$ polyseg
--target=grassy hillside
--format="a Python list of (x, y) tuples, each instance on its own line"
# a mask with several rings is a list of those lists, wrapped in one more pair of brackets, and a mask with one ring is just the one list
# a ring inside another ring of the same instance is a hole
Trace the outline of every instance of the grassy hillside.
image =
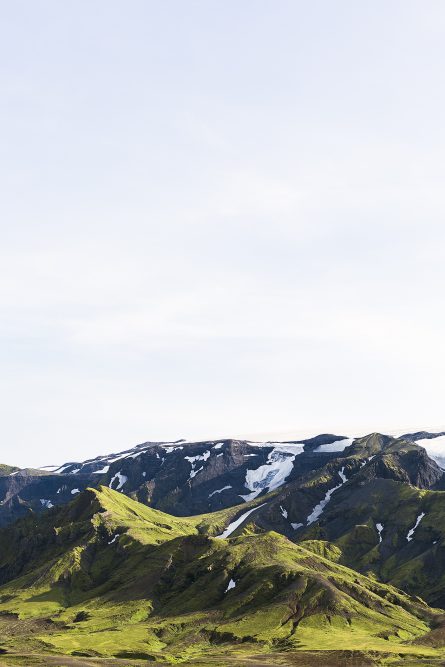
[[(386, 582), (391, 583), (414, 595), (420, 595), (434, 606), (445, 606), (445, 492), (424, 490), (389, 479), (374, 479), (365, 484), (356, 481), (338, 491), (318, 523), (301, 531), (298, 540), (319, 539), (326, 541), (336, 549), (336, 560), (365, 573), (371, 574)], [(420, 520), (414, 531), (419, 516)]]
[[(411, 656), (440, 659), (441, 648), (415, 642), (441, 622), (441, 613), (395, 589), (334, 562), (335, 548), (315, 540), (301, 547), (275, 532), (257, 533), (247, 526), (242, 535), (225, 540), (204, 534), (205, 529), (214, 534), (241, 513), (238, 507), (211, 515), (180, 519), (153, 510), (107, 488), (83, 492), (68, 506), (51, 510), (41, 517), (22, 520), (12, 528), (0, 532), (0, 626), (5, 660), (12, 660), (13, 653), (115, 657), (124, 660), (149, 660), (167, 663), (214, 664), (248, 664), (249, 655), (272, 655), (267, 665), (283, 654), (302, 657), (313, 651), (331, 652), (354, 651), (383, 660)], [(12, 631), (19, 620), (21, 631)]]

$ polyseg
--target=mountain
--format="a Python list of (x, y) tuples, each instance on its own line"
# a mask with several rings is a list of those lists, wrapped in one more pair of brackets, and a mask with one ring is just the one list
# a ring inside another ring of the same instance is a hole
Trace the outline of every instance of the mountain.
[[(395, 438), (379, 434), (354, 439), (325, 434), (307, 440), (288, 442), (266, 442), (258, 443), (236, 440), (220, 440), (192, 443), (146, 443), (117, 454), (102, 456), (83, 462), (69, 462), (58, 468), (39, 470), (0, 469), (0, 525), (5, 525), (30, 512), (37, 513), (69, 502), (87, 487), (108, 486), (145, 504), (173, 515), (182, 516), (211, 512), (241, 504), (279, 489), (283, 491), (287, 504), (288, 521), (281, 520), (283, 530), (292, 523), (304, 523), (310, 512), (331, 488), (341, 482), (340, 469), (345, 466), (347, 478), (365, 481), (375, 478), (391, 479), (413, 485), (422, 489), (443, 489), (445, 477), (437, 456), (430, 457), (425, 449), (410, 437)], [(421, 442), (433, 443), (429, 449), (442, 440), (442, 435), (429, 434), (427, 439), (422, 432)]]
[(69, 654), (70, 666), (97, 657), (126, 665), (153, 662), (212, 665), (285, 664), (307, 665), (440, 664), (445, 660), (445, 512), (444, 471), (441, 466), (445, 435), (421, 431), (397, 437), (376, 433), (355, 439), (326, 433), (303, 441), (255, 442), (228, 439), (200, 442), (148, 442), (123, 452), (43, 470), (0, 467), (0, 624), (4, 655), (19, 661), (45, 654), (44, 662)]
[(325, 465), (288, 482), (274, 492), (260, 497), (262, 505), (248, 520), (259, 530), (276, 530), (301, 544), (308, 540), (321, 540), (335, 549), (336, 561), (386, 582), (394, 584), (415, 595), (421, 595), (432, 605), (445, 606), (445, 581), (443, 574), (445, 551), (445, 493), (435, 488), (442, 485), (443, 472), (422, 447), (408, 440), (388, 438), (378, 433), (357, 440)]
[(217, 514), (215, 526), (211, 515), (177, 519), (143, 505), (105, 487), (86, 490), (67, 506), (52, 509), (37, 519), (28, 517), (0, 532), (0, 590), (0, 609), (3, 625), (16, 621), (17, 615), (28, 624), (19, 639), (4, 633), (1, 645), (4, 655), (55, 653), (76, 656), (113, 656), (117, 658), (191, 664), (210, 658), (213, 664), (243, 664), (251, 656), (271, 656), (272, 663), (291, 653), (331, 650), (344, 656), (344, 647), (366, 665), (370, 654), (436, 658), (442, 655), (439, 649), (413, 642), (442, 624), (442, 614), (422, 601), (330, 560), (323, 544), (297, 545), (276, 532), (257, 533), (249, 531), (241, 536), (224, 539), (209, 536), (207, 531), (232, 518), (229, 510)]
[[(148, 442), (116, 454), (101, 456), (82, 462), (70, 462), (58, 467), (48, 467), (38, 471), (13, 469), (0, 470), (0, 526), (30, 512), (40, 512), (51, 507), (69, 502), (74, 496), (89, 486), (107, 485), (151, 506), (176, 515), (186, 515), (212, 511), (243, 502), (246, 496), (252, 495), (252, 489), (246, 485), (246, 471), (266, 467), (263, 480), (252, 479), (252, 483), (263, 485), (266, 489), (285, 480), (278, 478), (281, 470), (292, 478), (300, 471), (319, 465), (333, 457), (331, 453), (316, 452), (317, 448), (327, 446), (333, 442), (351, 442), (335, 435), (321, 435), (299, 443), (253, 443), (237, 440), (221, 440), (192, 443), (162, 443)], [(268, 486), (267, 474), (271, 476), (272, 484)]]

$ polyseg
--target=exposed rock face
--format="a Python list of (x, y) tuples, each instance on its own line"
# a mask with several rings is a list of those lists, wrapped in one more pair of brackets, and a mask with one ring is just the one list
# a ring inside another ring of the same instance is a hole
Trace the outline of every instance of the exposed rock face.
[(33, 511), (38, 513), (50, 508), (55, 505), (68, 503), (80, 492), (90, 485), (90, 479), (88, 475), (79, 474), (74, 476), (50, 474), (25, 469), (17, 472), (0, 477), (0, 525), (4, 525)]
[[(280, 476), (281, 464), (287, 462), (287, 473), (279, 483), (294, 479), (308, 471), (321, 466), (328, 460), (335, 457), (335, 453), (313, 453), (318, 446), (344, 440), (342, 436), (322, 435), (300, 443), (253, 443), (234, 439), (187, 443), (182, 441), (165, 443), (148, 442), (117, 454), (102, 456), (82, 462), (69, 462), (58, 468), (34, 471), (5, 468), (4, 473), (0, 468), (0, 525), (4, 525), (30, 511), (38, 512), (71, 501), (74, 495), (89, 486), (105, 485), (161, 510), (180, 516), (209, 512), (244, 502), (247, 496), (269, 490)], [(254, 471), (262, 468), (262, 478), (255, 482), (257, 491), (246, 485), (248, 470), (254, 479)], [(269, 455), (278, 458), (274, 451), (283, 448), (282, 460), (269, 462)]]
[(189, 443), (182, 441), (164, 443), (148, 442), (117, 454), (102, 456), (82, 462), (70, 462), (58, 468), (37, 471), (0, 467), (0, 526), (30, 512), (41, 512), (53, 506), (67, 503), (87, 487), (107, 486), (153, 507), (174, 515), (183, 516), (211, 512), (246, 502), (271, 491), (275, 491), (280, 502), (272, 500), (258, 515), (267, 527), (279, 525), (282, 532), (292, 537), (295, 530), (292, 526), (306, 521), (308, 514), (334, 487), (343, 483), (343, 477), (362, 485), (376, 478), (389, 479), (424, 489), (439, 488), (444, 484), (444, 472), (412, 438), (395, 438), (376, 433), (350, 441), (344, 436), (323, 434), (307, 440), (278, 443), (267, 442), (259, 443), (231, 439)]

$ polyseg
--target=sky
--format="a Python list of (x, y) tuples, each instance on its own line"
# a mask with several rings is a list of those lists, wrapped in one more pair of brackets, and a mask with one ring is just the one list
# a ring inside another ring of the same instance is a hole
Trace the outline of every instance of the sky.
[(55, 464), (125, 449), (143, 441), (226, 437), (285, 438), (327, 432), (354, 437), (371, 431), (444, 430), (445, 250), (445, 5), (442, 1), (250, 0), (0, 0), (0, 462), (26, 466)]

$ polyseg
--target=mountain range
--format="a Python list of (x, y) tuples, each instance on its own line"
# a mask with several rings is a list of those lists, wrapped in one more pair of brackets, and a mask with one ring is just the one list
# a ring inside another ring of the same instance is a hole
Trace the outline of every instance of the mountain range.
[(3, 465), (0, 470), (0, 664), (115, 665), (167, 664), (226, 665), (445, 665), (445, 459), (445, 433), (420, 432), (397, 437), (376, 433), (357, 438), (331, 434), (287, 442), (256, 442), (228, 439), (200, 442), (147, 442), (122, 452), (35, 470)]

